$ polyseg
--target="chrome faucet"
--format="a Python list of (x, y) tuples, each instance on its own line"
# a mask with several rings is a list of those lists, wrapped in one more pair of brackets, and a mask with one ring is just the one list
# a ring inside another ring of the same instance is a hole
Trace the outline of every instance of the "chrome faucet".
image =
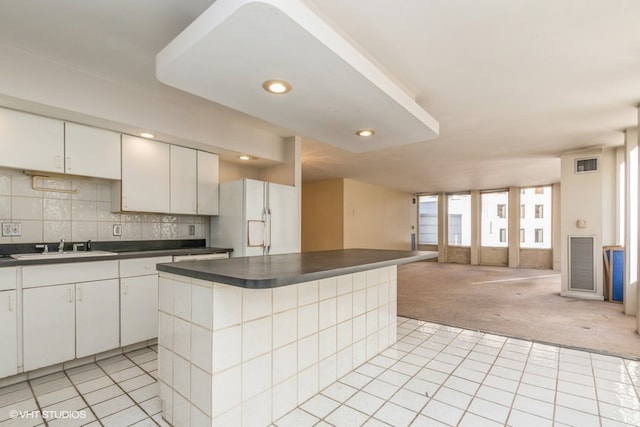
[(64, 250), (64, 245), (65, 241), (63, 237), (62, 239), (61, 237), (60, 242), (58, 246), (58, 250), (59, 252), (63, 252)]

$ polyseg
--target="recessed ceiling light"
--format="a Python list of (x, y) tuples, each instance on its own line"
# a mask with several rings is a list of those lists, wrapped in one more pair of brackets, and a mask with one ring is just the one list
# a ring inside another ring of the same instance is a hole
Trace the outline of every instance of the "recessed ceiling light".
[(363, 137), (367, 137), (372, 136), (375, 134), (375, 131), (371, 129), (363, 129), (356, 132), (356, 135)]
[(263, 88), (268, 92), (274, 94), (283, 94), (287, 93), (291, 90), (291, 86), (288, 82), (281, 80), (268, 80), (263, 83)]
[(247, 155), (241, 155), (237, 157), (240, 158), (238, 159), (245, 161), (251, 160), (251, 157)]
[(154, 134), (146, 132), (142, 132), (141, 134), (140, 132), (140, 136), (146, 138), (154, 138), (155, 136)]

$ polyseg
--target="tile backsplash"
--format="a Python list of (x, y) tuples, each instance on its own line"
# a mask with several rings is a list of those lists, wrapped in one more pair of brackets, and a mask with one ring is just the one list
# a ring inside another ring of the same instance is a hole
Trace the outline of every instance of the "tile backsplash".
[[(0, 236), (0, 244), (40, 242), (55, 242), (63, 238), (67, 241), (82, 241), (184, 239), (203, 239), (207, 237), (209, 220), (207, 216), (160, 214), (111, 213), (111, 181), (96, 179), (51, 179), (37, 178), (38, 187), (65, 190), (78, 190), (75, 194), (53, 191), (41, 191), (32, 189), (32, 178), (19, 170), (0, 167), (0, 221), (22, 223), (22, 233), (21, 237), (10, 237)], [(113, 236), (113, 224), (121, 224), (121, 236)], [(195, 235), (189, 235), (189, 225), (195, 225)]]

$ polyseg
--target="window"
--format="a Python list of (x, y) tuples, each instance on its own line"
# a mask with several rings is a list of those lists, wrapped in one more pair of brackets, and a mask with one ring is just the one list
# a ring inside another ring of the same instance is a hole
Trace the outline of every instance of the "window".
[(520, 218), (525, 218), (525, 206), (526, 205), (522, 204), (520, 206)]
[(521, 203), (529, 214), (527, 218), (521, 218), (520, 225), (524, 231), (525, 237), (521, 239), (521, 248), (534, 248), (547, 249), (551, 248), (551, 218), (552, 186), (545, 186), (543, 187), (535, 187), (525, 188), (521, 196)]
[(447, 196), (448, 200), (448, 244), (452, 246), (470, 246), (471, 236), (470, 228), (471, 224), (471, 196), (468, 194), (453, 194)]
[(418, 244), (421, 245), (438, 245), (438, 195), (431, 195), (429, 196), (419, 196), (419, 216), (418, 225), (419, 229)]
[(522, 227), (520, 230), (520, 242), (523, 243), (525, 242), (525, 231)]
[(495, 192), (486, 192), (481, 194), (481, 215), (482, 219), (481, 226), (481, 246), (488, 247), (507, 247), (508, 235), (508, 191), (497, 191)]

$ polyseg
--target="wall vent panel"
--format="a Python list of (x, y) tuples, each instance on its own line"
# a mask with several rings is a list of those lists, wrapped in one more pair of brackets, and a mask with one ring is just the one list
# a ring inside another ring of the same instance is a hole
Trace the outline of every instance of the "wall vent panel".
[(595, 292), (596, 288), (595, 278), (594, 251), (595, 238), (591, 236), (583, 237), (569, 236), (569, 289), (572, 290)]
[(583, 158), (575, 160), (575, 173), (579, 173), (598, 172), (598, 156), (593, 158)]

